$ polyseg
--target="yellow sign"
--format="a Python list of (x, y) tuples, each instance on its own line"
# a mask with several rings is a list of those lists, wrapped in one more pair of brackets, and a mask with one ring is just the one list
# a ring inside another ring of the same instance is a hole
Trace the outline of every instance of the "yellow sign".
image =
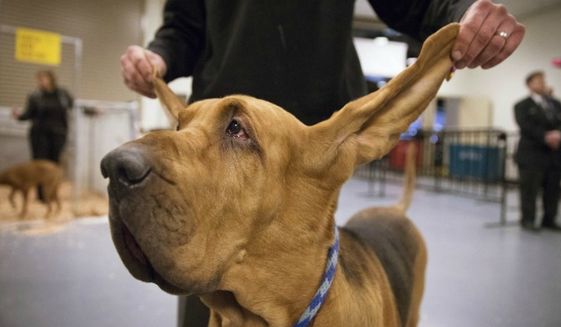
[(55, 33), (32, 29), (24, 28), (18, 28), (16, 31), (15, 57), (17, 61), (32, 63), (58, 66), (61, 61), (61, 35)]

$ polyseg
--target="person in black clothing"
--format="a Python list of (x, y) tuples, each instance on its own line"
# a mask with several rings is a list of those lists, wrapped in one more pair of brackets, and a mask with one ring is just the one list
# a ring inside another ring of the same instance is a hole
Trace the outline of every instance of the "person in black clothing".
[[(23, 113), (19, 113), (16, 109), (12, 113), (15, 118), (21, 121), (26, 120), (32, 120), (32, 125), (29, 132), (29, 137), (32, 159), (44, 159), (59, 163), (61, 154), (65, 144), (67, 135), (68, 125), (67, 111), (73, 106), (73, 98), (67, 91), (57, 86), (56, 78), (53, 72), (49, 71), (40, 71), (36, 73), (37, 90), (28, 96), (26, 106)], [(39, 200), (44, 201), (44, 196), (40, 185), (37, 189), (37, 196)]]
[[(152, 63), (163, 74), (166, 82), (184, 76), (193, 76), (193, 87), (190, 101), (235, 94), (246, 94), (272, 102), (286, 109), (305, 123), (312, 124), (325, 119), (347, 102), (366, 93), (366, 84), (352, 40), (351, 32), (354, 2), (349, 0), (300, 1), (296, 0), (274, 1), (251, 0), (237, 1), (195, 0), (167, 0), (164, 12), (164, 23), (147, 49), (132, 45), (121, 58), (123, 78), (130, 89), (154, 98), (151, 82)], [(453, 52), (456, 68), (477, 67), (490, 68), (507, 58), (522, 40), (524, 29), (503, 7), (486, 0), (369, 0), (379, 17), (392, 28), (421, 40), (448, 23), (462, 20), (460, 34)]]
[(26, 106), (23, 113), (14, 112), (14, 117), (20, 121), (27, 120), (31, 120), (32, 124), (29, 135), (31, 150), (33, 159), (46, 159), (58, 163), (66, 141), (68, 126), (67, 112), (73, 105), (73, 98), (67, 91), (57, 86), (56, 78), (53, 72), (49, 71), (39, 71), (36, 75), (38, 89), (28, 96)]
[[(280, 1), (248, 0), (223, 1), (211, 0), (167, 0), (164, 11), (164, 22), (147, 49), (131, 45), (121, 59), (122, 73), (126, 86), (144, 96), (155, 97), (151, 82), (153, 65), (167, 82), (179, 77), (193, 76), (192, 101), (235, 94), (246, 94), (272, 102), (284, 108), (306, 124), (314, 124), (325, 119), (349, 101), (366, 94), (366, 83), (351, 36), (354, 4), (353, 0), (284, 0)], [(447, 23), (461, 20), (461, 29), (452, 54), (456, 68), (475, 67), (491, 68), (506, 59), (517, 48), (525, 33), (524, 27), (502, 6), (487, 0), (368, 0), (379, 17), (392, 28), (422, 41)], [(180, 303), (180, 326), (206, 326), (208, 313), (196, 298), (189, 297), (186, 304)]]
[(521, 225), (524, 229), (535, 231), (539, 229), (535, 226), (536, 204), (536, 199), (540, 189), (542, 193), (544, 212), (541, 227), (561, 232), (561, 228), (555, 221), (557, 215), (559, 198), (561, 191), (561, 103), (550, 95), (550, 90), (546, 85), (543, 71), (531, 73), (526, 79), (526, 83), (532, 95), (515, 104), (515, 119), (520, 128), (521, 135), (515, 158), (519, 168), (520, 194), (522, 214)]

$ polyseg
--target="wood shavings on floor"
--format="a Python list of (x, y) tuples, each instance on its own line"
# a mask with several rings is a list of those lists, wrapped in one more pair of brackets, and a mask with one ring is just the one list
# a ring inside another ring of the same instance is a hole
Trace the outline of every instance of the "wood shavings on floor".
[(7, 187), (0, 187), (0, 226), (6, 227), (10, 226), (9, 229), (15, 229), (27, 235), (38, 235), (54, 233), (63, 229), (66, 223), (81, 217), (86, 217), (99, 216), (102, 220), (108, 213), (108, 201), (106, 195), (93, 192), (83, 192), (77, 195), (72, 193), (72, 186), (70, 182), (65, 182), (61, 187), (59, 194), (61, 201), (61, 210), (57, 213), (52, 213), (48, 219), (44, 219), (47, 211), (47, 207), (36, 199), (35, 190), (30, 192), (29, 199), (28, 213), (25, 217), (21, 218), (19, 216), (22, 204), (22, 198), (20, 194), (16, 194), (16, 208), (12, 207), (8, 200), (10, 189)]

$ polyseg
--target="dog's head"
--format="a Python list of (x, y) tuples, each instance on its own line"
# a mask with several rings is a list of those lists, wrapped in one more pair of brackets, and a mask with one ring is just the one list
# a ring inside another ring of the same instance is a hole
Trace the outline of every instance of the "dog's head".
[(381, 157), (395, 145), (400, 135), (425, 109), (450, 71), (452, 65), (449, 55), (458, 30), (458, 25), (450, 25), (432, 36), (425, 44), (418, 61), (377, 92), (349, 103), (329, 119), (314, 126), (306, 126), (283, 109), (269, 102), (246, 96), (234, 96), (197, 102), (185, 107), (158, 78), (154, 81), (157, 94), (177, 125), (177, 130), (151, 133), (116, 149), (106, 156), (102, 163), (103, 174), (109, 178), (110, 218), (113, 240), (122, 259), (131, 273), (140, 280), (155, 282), (164, 290), (174, 293), (203, 293), (219, 289), (225, 274), (234, 266), (254, 257), (297, 251), (290, 235), (313, 242), (329, 244), (332, 224), (331, 220), (340, 186), (352, 173), (356, 166)]

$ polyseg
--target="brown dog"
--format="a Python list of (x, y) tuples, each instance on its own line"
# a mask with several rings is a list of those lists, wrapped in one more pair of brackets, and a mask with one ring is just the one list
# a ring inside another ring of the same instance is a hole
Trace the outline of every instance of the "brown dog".
[[(426, 41), (418, 61), (377, 92), (351, 102), (327, 120), (314, 126), (306, 126), (284, 110), (268, 102), (246, 96), (233, 96), (196, 102), (186, 107), (159, 78), (155, 78), (155, 88), (160, 99), (177, 121), (177, 131), (154, 132), (120, 147), (106, 156), (101, 165), (104, 176), (109, 177), (110, 219), (113, 241), (124, 263), (134, 277), (160, 286), (163, 290), (175, 294), (197, 294), (210, 309), (210, 326), (292, 326), (306, 309), (319, 286), (326, 266), (328, 249), (334, 242), (334, 215), (341, 186), (353, 173), (355, 167), (381, 157), (395, 145), (400, 135), (425, 109), (450, 71), (452, 63), (449, 57), (459, 26), (455, 24), (442, 29)], [(313, 326), (352, 326), (385, 327), (416, 326), (423, 289), (426, 253), (422, 239), (414, 226), (404, 215), (410, 195), (398, 207), (364, 210), (340, 230), (340, 252), (334, 280), (324, 304), (312, 323)]]
[(49, 217), (52, 211), (52, 203), (55, 202), (57, 207), (57, 212), (60, 211), (61, 205), (58, 195), (58, 191), (63, 178), (63, 173), (60, 167), (51, 161), (45, 160), (31, 160), (31, 161), (13, 166), (0, 173), (0, 185), (6, 185), (12, 188), (9, 196), (9, 200), (13, 208), (16, 208), (15, 199), (16, 192), (21, 192), (23, 199), (23, 203), (20, 215), (21, 219), (27, 214), (28, 202), (28, 196), (30, 189), (41, 185), (43, 190), (47, 207), (47, 211), (45, 218)]

